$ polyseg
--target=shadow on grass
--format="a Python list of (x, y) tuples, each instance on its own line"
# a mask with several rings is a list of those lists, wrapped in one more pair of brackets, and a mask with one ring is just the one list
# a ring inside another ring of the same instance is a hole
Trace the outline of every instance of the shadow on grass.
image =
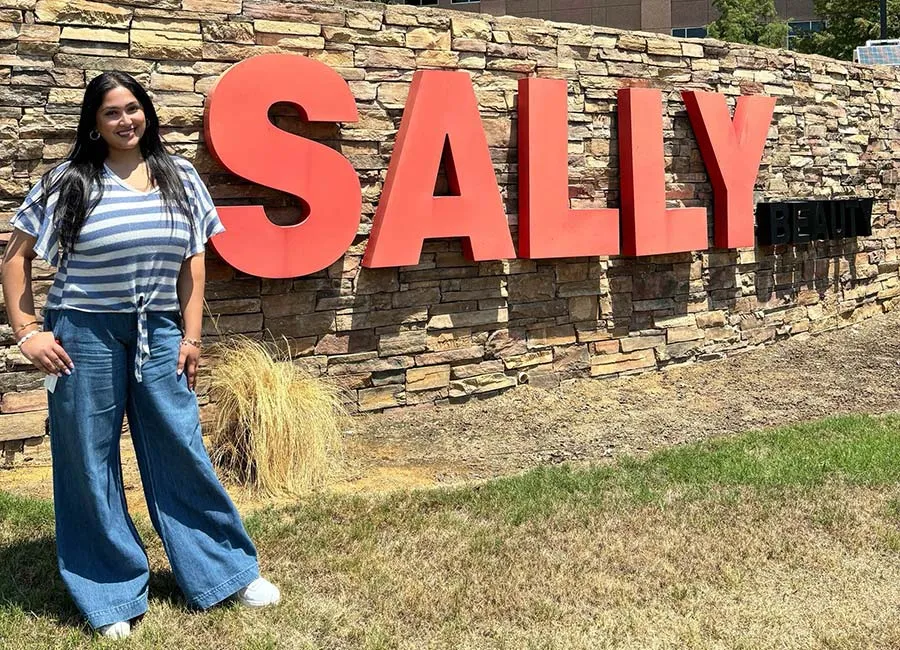
[[(31, 615), (51, 620), (61, 625), (81, 628), (90, 635), (90, 629), (70, 596), (58, 570), (57, 552), (54, 534), (53, 502), (20, 497), (0, 491), (0, 539), (6, 540), (0, 547), (0, 607), (7, 607)], [(187, 612), (191, 611), (170, 569), (149, 572), (149, 600), (165, 602), (173, 607)], [(136, 522), (141, 530), (141, 536), (146, 539), (148, 526), (143, 522)]]
[(166, 569), (159, 571), (151, 571), (149, 581), (149, 596), (150, 606), (152, 607), (154, 601), (165, 601), (173, 607), (185, 610), (187, 612), (194, 612), (195, 610), (189, 607), (183, 594), (177, 583), (173, 573), (170, 569)]
[(83, 620), (67, 592), (58, 572), (55, 540), (48, 536), (42, 536), (34, 539), (14, 541), (7, 545), (0, 547), (0, 601), (26, 612), (52, 619), (61, 624), (81, 626)]
[[(55, 540), (48, 535), (29, 540), (17, 540), (0, 547), (0, 602), (32, 614), (51, 619), (61, 624), (86, 627), (85, 623), (62, 581), (58, 569)], [(149, 578), (149, 598), (152, 607), (153, 601), (163, 601), (176, 608), (191, 611), (170, 569), (151, 571)]]

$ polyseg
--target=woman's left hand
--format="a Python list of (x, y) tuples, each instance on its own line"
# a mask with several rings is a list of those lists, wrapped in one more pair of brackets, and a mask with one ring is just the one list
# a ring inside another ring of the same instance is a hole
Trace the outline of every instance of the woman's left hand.
[(195, 388), (196, 376), (200, 358), (201, 350), (192, 344), (186, 343), (181, 343), (177, 370), (179, 377), (183, 372), (187, 372), (187, 377), (188, 387), (192, 392)]

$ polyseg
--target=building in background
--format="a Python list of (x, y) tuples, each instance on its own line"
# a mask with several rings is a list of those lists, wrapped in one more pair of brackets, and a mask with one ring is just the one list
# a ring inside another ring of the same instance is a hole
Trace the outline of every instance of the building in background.
[[(405, 4), (420, 6), (433, 6), (486, 13), (496, 15), (511, 15), (567, 22), (600, 25), (622, 29), (647, 31), (670, 34), (681, 37), (706, 37), (706, 26), (717, 17), (712, 0), (405, 0)], [(813, 0), (775, 0), (776, 8), (780, 15), (788, 18), (792, 33), (789, 40), (804, 32), (821, 30), (825, 24), (814, 13)]]

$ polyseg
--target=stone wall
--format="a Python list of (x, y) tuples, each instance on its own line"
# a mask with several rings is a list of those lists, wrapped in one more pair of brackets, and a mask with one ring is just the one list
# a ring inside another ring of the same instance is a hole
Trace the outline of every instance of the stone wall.
[[(288, 339), (298, 363), (346, 387), (351, 408), (366, 411), (485, 395), (526, 382), (547, 387), (572, 377), (610, 377), (739, 352), (781, 338), (839, 327), (892, 308), (900, 292), (897, 251), (900, 174), (900, 74), (892, 69), (860, 66), (787, 52), (583, 26), (375, 4), (257, 0), (138, 0), (113, 4), (51, 0), (0, 0), (0, 229), (8, 239), (8, 219), (38, 175), (67, 155), (86, 81), (103, 69), (128, 70), (153, 92), (168, 143), (197, 164), (219, 205), (264, 201), (276, 223), (292, 224), (299, 214), (291, 198), (232, 178), (214, 161), (202, 143), (203, 102), (212, 84), (233, 62), (264, 52), (295, 52), (326, 62), (347, 78), (359, 105), (360, 122), (346, 125), (303, 125), (291, 111), (273, 110), (272, 119), (283, 128), (315, 138), (341, 150), (362, 175), (364, 220), (356, 243), (341, 260), (322, 273), (290, 280), (268, 280), (241, 275), (210, 253), (206, 296), (213, 315), (204, 325), (207, 341), (218, 331)], [(756, 188), (756, 200), (874, 196), (874, 234), (869, 238), (755, 249), (715, 250), (654, 257), (468, 263), (457, 240), (428, 241), (417, 267), (363, 270), (360, 261), (414, 69), (457, 68), (471, 72), (511, 228), (516, 231), (516, 84), (525, 74), (568, 79), (570, 92), (570, 195), (573, 208), (619, 206), (615, 117), (617, 89), (628, 84), (660, 88), (664, 95), (669, 206), (712, 206), (711, 188), (679, 92), (686, 89), (712, 90), (730, 96), (763, 92), (778, 99)], [(41, 439), (46, 399), (39, 376), (16, 350), (8, 323), (0, 325), (0, 440), (9, 454)], [(53, 270), (36, 266), (34, 286), (39, 305), (46, 294)], [(212, 413), (206, 390), (211, 359), (198, 389), (205, 418)]]

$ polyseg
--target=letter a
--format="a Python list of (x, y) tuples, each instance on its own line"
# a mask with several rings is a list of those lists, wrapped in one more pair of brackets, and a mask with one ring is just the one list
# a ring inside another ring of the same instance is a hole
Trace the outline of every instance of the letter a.
[[(464, 253), (474, 261), (514, 258), (515, 253), (469, 74), (464, 72), (442, 71), (420, 71), (415, 73), (378, 208), (363, 261), (364, 266), (373, 268), (412, 265), (419, 263), (423, 241), (428, 238), (464, 238)], [(447, 171), (452, 196), (433, 196), (433, 190), (439, 170), (445, 143), (450, 153)]]

